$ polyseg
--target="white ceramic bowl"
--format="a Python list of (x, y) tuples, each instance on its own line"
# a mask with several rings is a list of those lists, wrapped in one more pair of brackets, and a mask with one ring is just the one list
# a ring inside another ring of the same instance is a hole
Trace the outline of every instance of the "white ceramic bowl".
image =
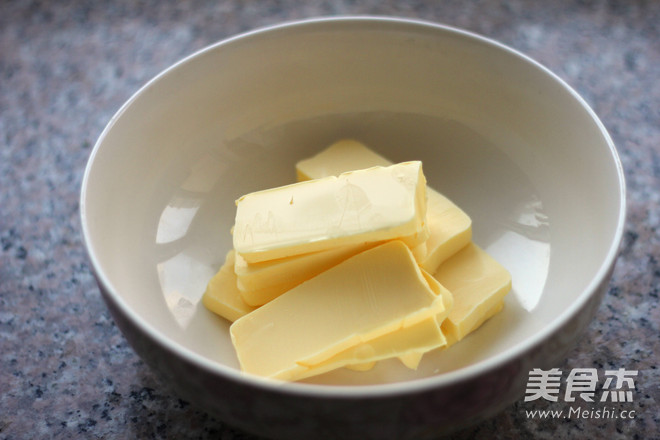
[[(545, 68), (508, 47), (461, 30), (410, 20), (359, 17), (311, 20), (262, 29), (217, 43), (173, 65), (137, 92), (112, 119), (94, 147), (83, 181), (81, 212), (85, 241), (103, 296), (123, 332), (139, 354), (171, 383), (179, 394), (244, 430), (275, 437), (308, 438), (314, 430), (338, 438), (385, 438), (432, 437), (489, 416), (521, 398), (529, 369), (549, 367), (560, 361), (593, 316), (605, 290), (621, 238), (625, 214), (625, 185), (615, 147), (597, 117), (573, 90)], [(228, 333), (228, 323), (207, 311), (199, 301), (206, 284), (231, 246), (230, 231), (235, 213), (234, 200), (246, 192), (293, 182), (295, 162), (344, 137), (355, 137), (394, 161), (421, 159), (430, 185), (451, 198), (473, 218), (474, 240), (510, 269), (514, 281), (504, 311), (451, 350), (426, 356), (416, 372), (394, 362), (383, 362), (370, 372), (337, 371), (302, 383), (275, 384), (240, 374)]]

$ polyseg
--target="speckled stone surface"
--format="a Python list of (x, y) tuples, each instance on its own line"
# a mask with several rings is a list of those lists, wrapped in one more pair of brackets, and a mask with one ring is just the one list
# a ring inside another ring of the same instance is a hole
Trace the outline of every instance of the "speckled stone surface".
[(120, 105), (152, 76), (187, 54), (234, 33), (283, 21), (321, 15), (366, 14), (414, 17), (461, 27), (498, 40), (520, 50), (549, 67), (582, 94), (604, 122), (619, 149), (628, 184), (628, 221), (620, 256), (607, 296), (587, 332), (560, 367), (565, 376), (574, 368), (615, 369), (639, 370), (632, 402), (610, 404), (616, 410), (635, 411), (635, 418), (529, 418), (528, 410), (569, 410), (568, 402), (520, 401), (495, 417), (455, 435), (456, 439), (660, 438), (660, 375), (657, 368), (660, 349), (660, 309), (657, 304), (660, 278), (660, 3), (651, 1), (447, 1), (235, 1), (208, 2), (142, 1), (91, 2), (73, 1), (0, 1), (0, 439), (83, 438), (255, 439), (251, 435), (238, 432), (172, 394), (137, 357), (114, 324), (91, 275), (80, 235), (78, 200), (84, 166), (97, 136)]

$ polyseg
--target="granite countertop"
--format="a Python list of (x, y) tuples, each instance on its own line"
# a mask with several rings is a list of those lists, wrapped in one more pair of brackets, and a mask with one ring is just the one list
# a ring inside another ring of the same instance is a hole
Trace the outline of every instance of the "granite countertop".
[(233, 1), (209, 2), (145, 1), (95, 2), (68, 0), (56, 2), (2, 1), (0, 10), (0, 439), (45, 438), (193, 438), (252, 439), (175, 396), (138, 358), (113, 322), (92, 276), (81, 238), (78, 203), (82, 172), (96, 138), (119, 106), (148, 79), (185, 55), (232, 34), (281, 21), (321, 15), (364, 14), (414, 17), (461, 27), (501, 41), (539, 60), (574, 87), (597, 112), (618, 146), (628, 185), (628, 219), (623, 243), (610, 287), (593, 323), (559, 368), (566, 374), (574, 368), (638, 370), (632, 401), (618, 406), (635, 412), (635, 418), (593, 418), (547, 419), (527, 416), (527, 410), (562, 410), (569, 403), (521, 400), (493, 418), (457, 434), (456, 439), (599, 438), (660, 438), (658, 354), (660, 350), (658, 292), (660, 280), (660, 3), (651, 1), (597, 0), (534, 2), (520, 0), (435, 2), (431, 1)]

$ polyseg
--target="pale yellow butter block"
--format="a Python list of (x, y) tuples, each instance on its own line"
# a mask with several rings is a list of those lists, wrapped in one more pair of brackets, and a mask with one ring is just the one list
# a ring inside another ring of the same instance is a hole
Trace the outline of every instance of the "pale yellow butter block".
[(419, 259), (421, 267), (431, 273), (435, 272), (442, 263), (469, 243), (472, 237), (471, 219), (468, 215), (446, 197), (430, 188), (427, 188), (427, 219), (429, 230), (429, 236), (426, 242), (426, 256)]
[(338, 264), (346, 259), (374, 246), (379, 243), (368, 243), (355, 245), (343, 246), (325, 251), (314, 252), (307, 254), (258, 263), (248, 264), (241, 255), (237, 255), (234, 268), (237, 278), (237, 285), (242, 294), (243, 300), (250, 305), (255, 306), (264, 304), (303, 282)]
[(426, 225), (426, 182), (420, 161), (410, 161), (386, 167), (375, 167), (257, 192), (246, 195), (237, 200), (237, 210), (233, 236), (234, 249), (249, 263), (254, 263), (330, 249), (341, 246), (398, 239), (413, 247), (428, 239), (428, 229)]
[(320, 364), (347, 349), (402, 328), (406, 328), (442, 313), (444, 309), (444, 297), (434, 292), (416, 263), (409, 248), (399, 240), (394, 240), (352, 257), (289, 291), (251, 313), (235, 321), (229, 329), (242, 369), (248, 373), (286, 380), (297, 380), (311, 366)]
[(334, 143), (324, 150), (318, 153), (314, 156), (300, 161), (296, 164), (296, 171), (298, 180), (301, 181), (322, 178), (322, 177), (338, 175), (347, 171), (362, 169), (378, 166), (387, 166), (392, 165), (392, 162), (376, 153), (368, 148), (362, 143), (352, 139), (343, 139)]
[(320, 364), (312, 365), (301, 363), (311, 369), (301, 375), (307, 377), (338, 368), (345, 367), (358, 371), (366, 371), (372, 368), (377, 361), (398, 356), (405, 365), (412, 369), (416, 369), (421, 357), (427, 352), (446, 345), (446, 339), (440, 329), (440, 325), (449, 313), (453, 304), (453, 295), (429, 274), (422, 270), (422, 274), (432, 290), (443, 302), (443, 311), (435, 316), (431, 316), (414, 325), (401, 328), (369, 341), (365, 341), (338, 354)]
[(235, 253), (232, 249), (227, 255), (225, 262), (213, 278), (209, 282), (206, 290), (202, 298), (203, 305), (209, 310), (230, 321), (234, 321), (243, 316), (251, 312), (255, 309), (244, 302), (236, 284), (236, 277), (233, 270)]
[[(440, 264), (471, 241), (472, 233), (470, 217), (450, 200), (431, 188), (427, 188), (427, 217), (430, 234), (426, 243), (426, 249), (419, 248), (415, 253), (420, 265), (426, 270), (432, 273), (436, 271)], [(366, 168), (377, 165), (383, 166), (392, 163), (371, 150), (363, 144), (354, 140), (342, 140), (333, 144), (313, 157), (299, 161), (296, 165), (296, 170), (299, 180), (324, 178), (329, 175), (336, 175), (350, 170)]]
[(494, 259), (475, 244), (471, 243), (440, 266), (434, 277), (453, 294), (454, 304), (446, 319), (442, 324), (442, 328), (449, 341), (449, 345), (464, 338), (468, 334), (476, 329), (484, 322), (500, 310), (505, 296), (511, 290), (511, 277), (509, 272)]

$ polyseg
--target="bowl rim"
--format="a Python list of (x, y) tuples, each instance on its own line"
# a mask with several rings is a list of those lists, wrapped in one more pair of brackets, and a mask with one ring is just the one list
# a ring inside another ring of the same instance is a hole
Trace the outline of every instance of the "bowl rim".
[[(80, 197), (80, 218), (82, 229), (83, 242), (95, 276), (105, 299), (112, 302), (117, 309), (153, 342), (190, 363), (212, 374), (248, 387), (301, 396), (329, 398), (361, 398), (392, 397), (438, 389), (471, 379), (496, 369), (534, 349), (558, 331), (580, 311), (607, 278), (614, 265), (623, 236), (626, 216), (626, 185), (622, 164), (615, 146), (606, 128), (585, 100), (569, 85), (555, 73), (525, 54), (493, 39), (461, 28), (425, 20), (391, 16), (365, 15), (343, 15), (339, 16), (322, 16), (283, 22), (258, 28), (231, 36), (197, 50), (166, 68), (144, 84), (114, 114), (99, 136), (91, 152), (83, 174)], [(447, 33), (509, 54), (539, 70), (571, 94), (592, 119), (607, 145), (616, 170), (620, 200), (615, 232), (604, 259), (586, 287), (579, 293), (574, 302), (535, 335), (489, 358), (456, 370), (433, 376), (407, 381), (383, 384), (355, 385), (326, 385), (278, 381), (244, 373), (206, 358), (182, 345), (167, 338), (144, 320), (123, 300), (104, 271), (99, 262), (88, 225), (87, 208), (88, 184), (97, 154), (105, 138), (119, 119), (136, 100), (161, 79), (173, 71), (203, 55), (239, 40), (257, 37), (276, 32), (287, 32), (325, 24), (348, 25), (410, 27), (421, 31)]]

